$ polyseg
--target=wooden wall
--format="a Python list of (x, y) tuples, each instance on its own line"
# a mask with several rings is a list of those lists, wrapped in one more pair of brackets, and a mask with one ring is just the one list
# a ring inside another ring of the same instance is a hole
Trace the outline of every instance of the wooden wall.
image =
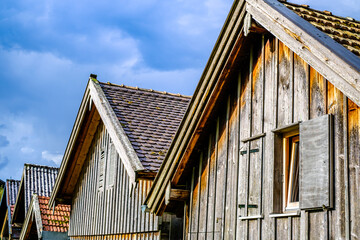
[[(198, 144), (199, 151), (193, 153), (191, 157), (194, 163), (190, 185), (192, 192), (187, 214), (185, 230), (187, 239), (333, 239), (360, 239), (360, 108), (351, 102), (337, 89), (281, 42), (272, 37), (257, 35), (249, 49), (249, 53), (234, 71), (228, 82), (228, 90), (223, 94), (216, 111), (208, 122), (208, 130), (203, 132), (202, 139)], [(276, 194), (282, 186), (282, 179), (279, 175), (279, 163), (274, 160), (275, 145), (273, 129), (314, 118), (326, 114), (334, 114), (334, 210), (302, 211), (296, 216), (280, 215), (270, 217), (271, 213), (277, 213), (279, 198)], [(246, 141), (246, 137), (261, 136), (253, 141)], [(256, 206), (256, 208), (244, 208), (245, 203)], [(247, 154), (252, 149), (259, 150)]]
[(159, 218), (147, 212), (141, 211), (141, 206), (145, 199), (146, 195), (151, 188), (152, 182), (145, 180), (140, 180), (137, 184), (134, 190), (130, 184), (128, 175), (104, 125), (101, 123), (98, 128), (78, 182), (72, 203), (70, 222), (69, 235), (71, 239), (103, 239), (106, 234), (108, 239), (132, 239), (136, 237), (139, 239), (159, 239)]

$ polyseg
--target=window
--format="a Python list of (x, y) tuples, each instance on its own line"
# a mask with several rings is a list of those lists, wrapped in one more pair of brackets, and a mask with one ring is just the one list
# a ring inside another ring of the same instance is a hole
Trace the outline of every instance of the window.
[(291, 210), (299, 208), (299, 135), (294, 135), (292, 134), (283, 138), (283, 179), (283, 206), (286, 208), (283, 210)]
[(325, 115), (320, 117), (306, 121), (293, 124), (273, 130), (274, 136), (274, 158), (273, 197), (273, 213), (288, 213), (299, 209), (304, 210), (327, 208), (333, 208), (333, 130), (332, 115)]

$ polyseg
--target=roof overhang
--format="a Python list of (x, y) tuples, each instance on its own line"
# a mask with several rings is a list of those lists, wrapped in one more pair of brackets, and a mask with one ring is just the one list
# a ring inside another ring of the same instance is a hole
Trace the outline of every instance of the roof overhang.
[(10, 226), (15, 223), (22, 223), (24, 215), (23, 217), (22, 214), (25, 214), (25, 202), (24, 183), (25, 167), (24, 167), (22, 176), (19, 187), (17, 195), (13, 213), (11, 220), (12, 221), (9, 221)]
[(40, 208), (37, 194), (33, 194), (25, 219), (21, 230), (20, 236), (20, 240), (28, 239), (33, 224), (36, 224), (36, 228), (38, 236), (38, 239), (41, 239), (42, 235), (43, 228), (42, 223)]
[(239, 0), (234, 2), (232, 7), (202, 75), (188, 109), (170, 147), (166, 157), (156, 177), (145, 202), (150, 211), (160, 215), (164, 205), (164, 196), (167, 184), (176, 184), (201, 133), (206, 120), (214, 106), (238, 52), (249, 26), (244, 21), (245, 15), (249, 16), (280, 40), (328, 80), (360, 107), (360, 58), (332, 39), (305, 20), (300, 17), (282, 4), (275, 0)]
[(53, 190), (50, 198), (49, 205), (54, 206), (56, 201), (71, 204), (72, 195), (79, 177), (90, 146), (98, 125), (102, 120), (126, 169), (130, 179), (130, 184), (135, 184), (136, 180), (136, 173), (144, 170), (142, 165), (126, 134), (109, 103), (97, 80), (93, 78), (90, 78), (87, 85), (68, 143), (65, 152)]

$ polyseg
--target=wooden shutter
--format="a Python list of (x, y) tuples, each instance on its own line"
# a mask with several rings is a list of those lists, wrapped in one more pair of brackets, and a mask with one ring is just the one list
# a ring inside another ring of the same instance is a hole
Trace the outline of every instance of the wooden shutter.
[(116, 150), (113, 142), (112, 141), (109, 149), (110, 153), (108, 155), (106, 173), (106, 182), (107, 188), (113, 188), (115, 183), (117, 167), (117, 152)]
[(333, 191), (332, 181), (333, 151), (332, 115), (325, 115), (314, 119), (300, 123), (300, 178), (299, 187), (300, 194), (299, 198), (300, 204), (300, 209), (313, 209), (325, 207), (332, 207)]

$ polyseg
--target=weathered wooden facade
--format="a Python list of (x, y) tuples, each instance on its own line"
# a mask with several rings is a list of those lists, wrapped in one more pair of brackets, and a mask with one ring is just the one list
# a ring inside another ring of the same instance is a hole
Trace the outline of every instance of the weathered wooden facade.
[[(235, 1), (183, 120), (146, 200), (147, 208), (160, 215), (164, 212), (184, 210), (184, 227), (185, 239), (360, 239), (360, 107), (360, 54), (359, 49), (360, 23), (353, 20), (333, 16), (328, 12), (319, 12), (304, 6), (268, 0)], [(185, 203), (176, 201), (170, 197), (173, 192), (180, 189), (190, 190), (190, 197)], [(342, 46), (329, 37), (343, 44)]]
[(12, 214), (13, 216), (13, 211), (20, 183), (21, 182), (17, 180), (7, 179), (5, 185), (0, 204), (0, 213), (1, 233), (0, 238), (5, 240), (8, 239), (18, 238), (19, 231), (20, 230), (15, 227), (14, 231), (11, 223)]
[(61, 203), (71, 204), (71, 208), (69, 235), (70, 239), (158, 239), (169, 238), (170, 227), (175, 227), (178, 222), (175, 216), (170, 215), (158, 217), (151, 213), (142, 211), (142, 205), (151, 186), (155, 175), (162, 161), (190, 100), (189, 97), (161, 92), (98, 82), (93, 74), (89, 81), (65, 154), (57, 181), (50, 201), (50, 205)]

